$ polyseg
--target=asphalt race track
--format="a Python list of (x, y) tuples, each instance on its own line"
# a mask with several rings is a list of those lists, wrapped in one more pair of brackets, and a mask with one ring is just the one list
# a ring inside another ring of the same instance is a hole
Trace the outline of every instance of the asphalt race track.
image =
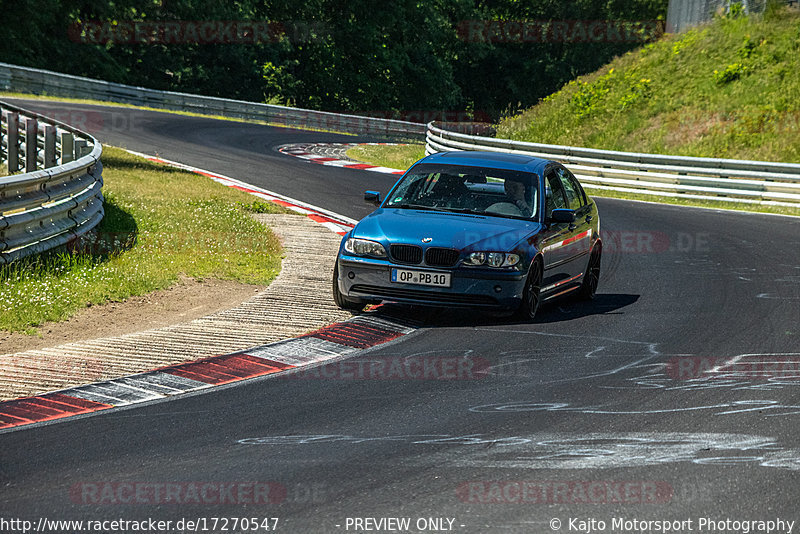
[[(800, 528), (797, 501), (800, 485), (800, 219), (598, 199), (605, 245), (599, 295), (591, 304), (566, 301), (546, 307), (535, 325), (465, 311), (394, 310), (424, 322), (419, 331), (320, 373), (306, 371), (289, 378), (267, 377), (180, 398), (0, 433), (0, 516), (30, 520), (171, 520), (203, 520), (207, 532), (246, 532), (233, 518), (278, 518), (277, 532), (587, 532), (660, 531), (653, 522), (645, 529), (624, 529), (634, 520), (675, 520), (673, 532), (743, 532), (714, 529), (702, 520), (773, 521), (776, 533)], [(360, 200), (364, 189), (387, 190), (397, 177), (317, 165), (279, 154), (274, 147), (287, 143), (365, 140), (352, 137), (150, 112), (68, 104), (69, 116), (92, 115), (98, 126), (92, 133), (103, 142), (209, 169), (359, 219), (371, 210)], [(397, 373), (359, 374), (377, 362)], [(28, 110), (54, 109), (53, 104), (25, 101)], [(389, 518), (408, 518), (407, 530), (385, 520)]]

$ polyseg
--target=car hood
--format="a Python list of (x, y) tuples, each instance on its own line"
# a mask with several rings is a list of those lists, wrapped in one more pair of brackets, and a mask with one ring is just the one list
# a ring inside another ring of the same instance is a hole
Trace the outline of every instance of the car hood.
[(539, 223), (518, 219), (411, 209), (381, 208), (372, 213), (357, 224), (353, 231), (352, 237), (369, 239), (381, 242), (386, 245), (402, 243), (461, 249), (495, 251), (510, 251), (515, 249), (520, 241), (536, 233), (541, 228)]

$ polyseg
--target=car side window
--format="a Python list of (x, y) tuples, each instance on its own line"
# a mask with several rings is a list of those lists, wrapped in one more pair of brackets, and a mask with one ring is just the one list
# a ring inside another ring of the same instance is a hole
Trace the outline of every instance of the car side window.
[(582, 200), (583, 205), (588, 205), (590, 200), (584, 189), (581, 184), (570, 171), (566, 170), (566, 174), (573, 185), (576, 191), (578, 191)]
[(567, 205), (561, 181), (555, 171), (551, 171), (545, 175), (546, 197), (546, 215), (548, 219), (550, 218), (553, 210), (566, 208)]
[(558, 169), (557, 173), (564, 188), (569, 208), (573, 210), (578, 210), (586, 204), (585, 198), (579, 185), (573, 176), (569, 172), (564, 169)]

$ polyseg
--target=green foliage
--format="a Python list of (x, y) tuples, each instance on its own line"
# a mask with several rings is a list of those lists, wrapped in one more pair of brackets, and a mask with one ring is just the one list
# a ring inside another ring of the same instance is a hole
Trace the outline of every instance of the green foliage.
[(746, 14), (745, 7), (741, 2), (731, 2), (728, 8), (728, 10), (725, 16), (730, 19), (735, 19), (743, 16)]
[(572, 95), (571, 102), (574, 116), (578, 118), (584, 117), (593, 114), (598, 110), (603, 99), (610, 89), (609, 86), (609, 74), (592, 83), (577, 81), (576, 83), (578, 90)]
[(742, 47), (738, 50), (738, 54), (742, 59), (746, 59), (750, 58), (753, 54), (755, 50), (757, 45), (752, 41), (749, 35), (746, 35)]
[(786, 2), (783, 0), (767, 0), (764, 11), (764, 19), (768, 21), (780, 19), (783, 15), (784, 10), (786, 6)]
[(731, 63), (724, 70), (720, 71), (715, 69), (713, 72), (713, 80), (719, 85), (723, 85), (739, 79), (748, 69), (741, 63)]
[(612, 69), (592, 82), (586, 82), (579, 80), (570, 83), (567, 87), (576, 86), (577, 90), (572, 93), (570, 100), (570, 106), (573, 116), (578, 119), (623, 111), (649, 98), (652, 92), (652, 80), (648, 78), (637, 77), (635, 68), (622, 74)]
[[(146, 87), (336, 111), (362, 112), (384, 117), (404, 118), (408, 113), (469, 111), (478, 119), (495, 119), (505, 110), (511, 113), (533, 104), (579, 74), (589, 72), (652, 37), (653, 29), (634, 28), (630, 37), (588, 40), (585, 26), (537, 39), (513, 30), (523, 24), (551, 21), (554, 27), (567, 21), (594, 21), (654, 20), (665, 17), (668, 0), (583, 0), (579, 3), (451, 0), (402, 0), (377, 4), (372, 0), (309, 0), (304, 2), (249, 0), (226, 2), (123, 0), (108, 1), (28, 0), (4, 3), (3, 14), (7, 23), (0, 44), (0, 61)], [(239, 21), (268, 24), (271, 31), (265, 39), (252, 44), (180, 42), (139, 43), (131, 40), (95, 39), (80, 30), (93, 21), (109, 26), (152, 21)]]
[(672, 53), (675, 55), (680, 55), (683, 50), (693, 48), (701, 39), (705, 37), (705, 31), (697, 29), (691, 29), (686, 32), (682, 38), (676, 40), (672, 45)]
[(651, 87), (652, 80), (648, 78), (641, 78), (631, 83), (619, 101), (619, 109), (624, 110), (630, 108), (639, 101), (649, 98), (652, 92)]
[(290, 71), (292, 63), (297, 63), (296, 61), (281, 65), (276, 65), (269, 60), (262, 66), (262, 77), (264, 81), (264, 90), (266, 101), (272, 104), (282, 104), (293, 106), (294, 102), (291, 97), (283, 96), (295, 94), (297, 90), (298, 82)]
[(498, 127), (498, 136), (528, 141), (628, 151), (711, 157), (800, 162), (800, 58), (800, 13), (781, 7), (780, 15), (769, 19), (765, 16), (718, 18), (710, 24), (679, 35), (669, 35), (636, 51), (617, 58), (594, 73), (568, 83), (533, 107), (518, 115), (503, 120)]

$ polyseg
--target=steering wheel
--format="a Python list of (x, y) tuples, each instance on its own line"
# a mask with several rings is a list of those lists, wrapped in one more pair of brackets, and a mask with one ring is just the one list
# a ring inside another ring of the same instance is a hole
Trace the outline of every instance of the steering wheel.
[(521, 209), (517, 205), (510, 202), (497, 202), (487, 207), (484, 212), (488, 213), (492, 213), (500, 215), (520, 216), (524, 215)]

